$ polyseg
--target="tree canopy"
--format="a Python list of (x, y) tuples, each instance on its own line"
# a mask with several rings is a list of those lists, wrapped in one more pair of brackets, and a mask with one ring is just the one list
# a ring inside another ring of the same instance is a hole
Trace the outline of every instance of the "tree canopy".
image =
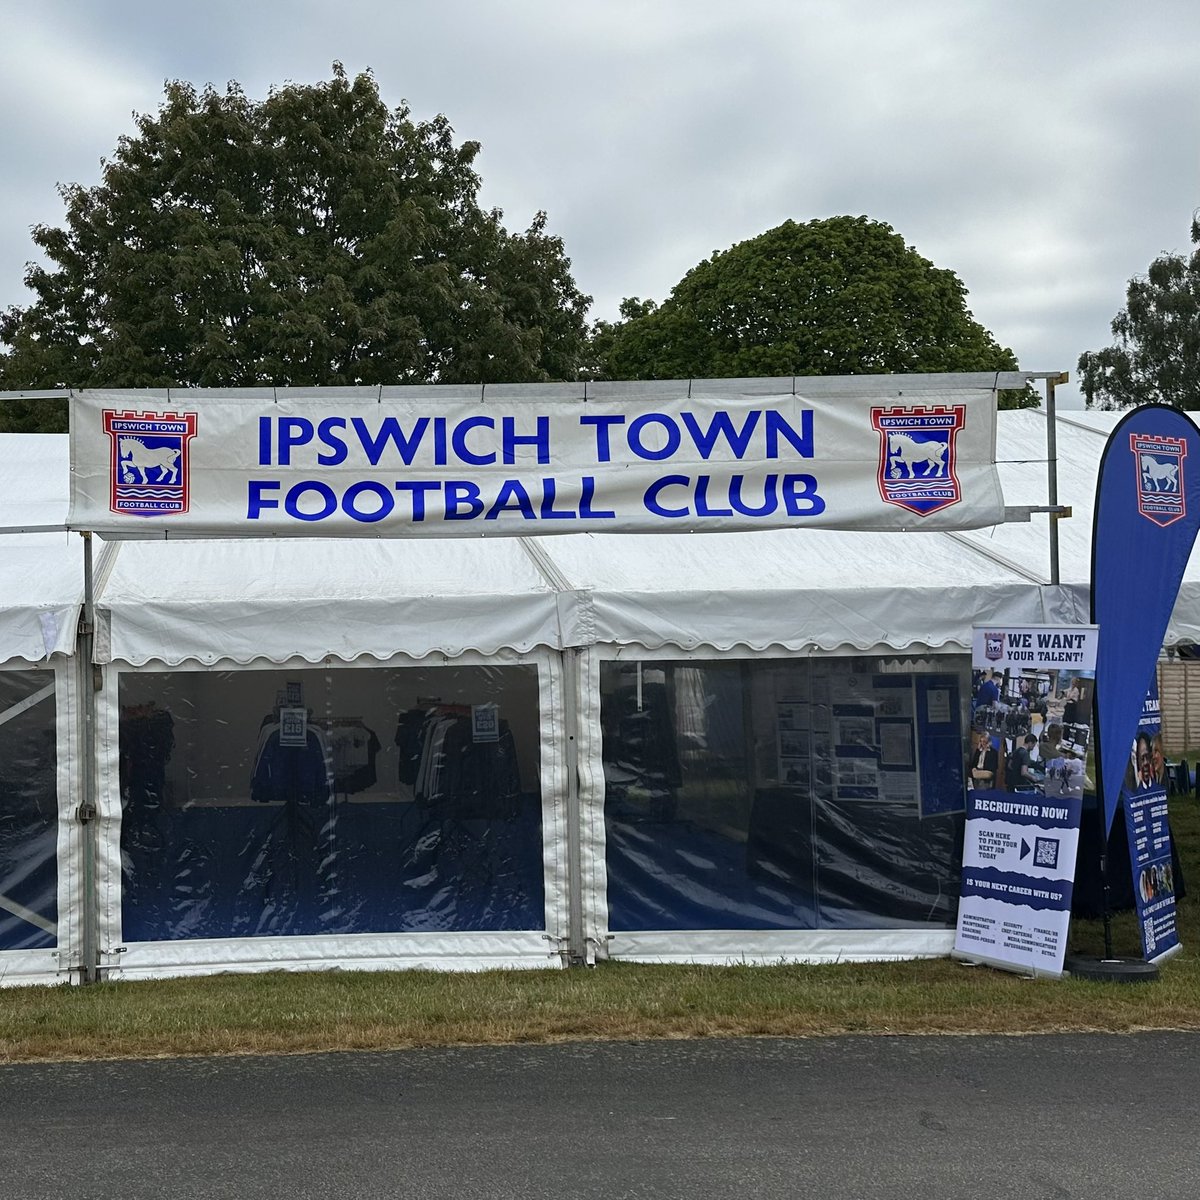
[[(661, 305), (635, 298), (624, 301), (619, 322), (598, 324), (592, 340), (592, 369), (603, 378), (680, 378), (1015, 370), (1018, 365), (1012, 351), (1001, 347), (966, 309), (966, 288), (952, 271), (936, 268), (888, 225), (863, 217), (839, 216), (801, 224), (791, 221), (711, 256), (688, 272)], [(1037, 395), (1027, 391), (1006, 398), (1011, 407), (1038, 403)]]
[[(0, 314), (0, 388), (392, 384), (411, 382), (526, 382), (573, 378), (580, 362), (590, 299), (577, 290), (561, 240), (549, 233), (544, 212), (521, 235), (506, 232), (500, 212), (479, 207), (475, 141), (456, 143), (446, 117), (414, 122), (405, 106), (389, 111), (370, 73), (350, 78), (338, 63), (329, 82), (281, 87), (255, 103), (234, 83), (223, 92), (170, 82), (158, 113), (137, 117), (135, 134), (121, 138), (96, 187), (65, 186), (66, 225), (35, 227), (33, 237), (49, 264), (29, 266), (25, 280), (35, 300)], [(3, 405), (9, 428), (65, 428), (65, 413), (46, 414), (46, 406)]]
[(1088, 405), (1108, 410), (1152, 402), (1167, 403), (1182, 409), (1200, 409), (1200, 213), (1196, 213), (1191, 223), (1191, 240), (1196, 247), (1189, 259), (1177, 254), (1163, 254), (1151, 264), (1146, 275), (1129, 280), (1125, 306), (1110, 323), (1115, 344), (1097, 351), (1082, 353), (1078, 363), (1081, 386)]

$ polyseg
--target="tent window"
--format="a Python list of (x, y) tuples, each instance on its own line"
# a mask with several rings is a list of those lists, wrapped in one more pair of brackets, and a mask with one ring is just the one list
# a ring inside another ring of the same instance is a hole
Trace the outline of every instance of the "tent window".
[(962, 835), (964, 719), (969, 677), (967, 660), (951, 657), (882, 672), (879, 659), (605, 664), (601, 677), (609, 920), (613, 930), (942, 927), (954, 924)]
[(0, 949), (52, 948), (56, 945), (57, 901), (56, 843), (57, 839), (57, 764), (53, 673), (45, 671), (0, 671)]
[(123, 935), (127, 941), (327, 933), (541, 929), (545, 926), (542, 873), (538, 675), (534, 666), (122, 674), (120, 682), (120, 784), (122, 801)]

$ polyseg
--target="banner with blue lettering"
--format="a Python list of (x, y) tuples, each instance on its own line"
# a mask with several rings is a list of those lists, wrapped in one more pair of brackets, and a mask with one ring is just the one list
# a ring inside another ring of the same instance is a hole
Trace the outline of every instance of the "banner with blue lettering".
[(1200, 524), (1200, 434), (1189, 415), (1166, 405), (1147, 405), (1129, 412), (1114, 428), (1103, 453), (1098, 476), (1093, 535), (1091, 617), (1104, 633), (1097, 662), (1096, 683), (1097, 767), (1103, 800), (1105, 834), (1111, 827), (1129, 762), (1129, 746), (1136, 736), (1148, 685), (1152, 682), (1170, 617)]
[(954, 952), (955, 957), (1034, 974), (1061, 975), (1065, 958), (1084, 790), (1093, 786), (1085, 771), (1091, 736), (1091, 701), (1099, 635), (1096, 626), (1043, 626), (1011, 627), (990, 625), (974, 627), (970, 746), (965, 771), (967, 794), (962, 879)]
[(1148, 962), (1156, 962), (1180, 950), (1176, 918), (1176, 902), (1173, 860), (1166, 791), (1166, 760), (1163, 748), (1158, 690), (1156, 680), (1147, 693), (1123, 782), (1121, 794), (1127, 829), (1136, 908), (1144, 955)]
[(416, 389), (414, 398), (339, 396), (336, 391), (273, 402), (268, 392), (190, 399), (187, 391), (151, 404), (144, 392), (86, 391), (72, 397), (70, 526), (115, 536), (521, 536), (576, 532), (720, 531), (800, 526), (877, 530), (973, 528), (1003, 521), (1003, 498), (995, 467), (995, 395), (981, 390), (906, 391), (893, 397), (688, 396), (685, 386), (674, 399), (539, 400), (537, 390), (492, 401), (463, 400), (458, 389)]

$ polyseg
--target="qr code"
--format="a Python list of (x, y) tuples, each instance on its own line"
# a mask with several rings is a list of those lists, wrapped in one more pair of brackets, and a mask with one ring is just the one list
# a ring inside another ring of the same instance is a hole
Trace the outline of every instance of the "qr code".
[(1150, 954), (1156, 947), (1156, 939), (1153, 918), (1145, 918), (1143, 924), (1143, 939), (1146, 952)]
[(1039, 838), (1035, 839), (1035, 848), (1034, 861), (1035, 865), (1051, 869), (1058, 869), (1059, 839)]

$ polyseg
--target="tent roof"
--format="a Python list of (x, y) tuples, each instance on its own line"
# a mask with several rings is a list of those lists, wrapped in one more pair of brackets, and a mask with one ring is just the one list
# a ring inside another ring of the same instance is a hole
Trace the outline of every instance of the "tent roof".
[[(732, 534), (576, 535), (535, 538), (372, 540), (296, 539), (109, 543), (97, 556), (98, 658), (132, 662), (237, 661), (447, 655), (602, 643), (658, 647), (817, 651), (886, 646), (901, 650), (969, 645), (971, 624), (991, 620), (1019, 623), (1086, 620), (1095, 475), (1104, 441), (1121, 414), (1070, 412), (1058, 420), (1059, 501), (1072, 507), (1073, 517), (1059, 522), (1062, 586), (1049, 586), (1048, 517), (969, 532), (888, 534), (795, 529)], [(42, 659), (49, 649), (70, 650), (82, 589), (80, 539), (72, 534), (23, 534), (0, 536), (0, 658)], [(56, 435), (0, 435), (0, 451), (15, 468), (0, 484), (0, 526), (61, 524), (67, 500), (67, 440)], [(999, 413), (998, 456), (1007, 505), (1046, 505), (1046, 417), (1040, 410)], [(1200, 642), (1200, 557), (1192, 558), (1167, 640)]]
[(37, 662), (56, 652), (70, 653), (74, 645), (83, 588), (83, 560), (82, 537), (69, 533), (27, 532), (53, 525), (65, 531), (69, 485), (67, 439), (60, 435), (0, 434), (0, 528), (19, 531), (0, 534), (0, 662), (16, 659)]

